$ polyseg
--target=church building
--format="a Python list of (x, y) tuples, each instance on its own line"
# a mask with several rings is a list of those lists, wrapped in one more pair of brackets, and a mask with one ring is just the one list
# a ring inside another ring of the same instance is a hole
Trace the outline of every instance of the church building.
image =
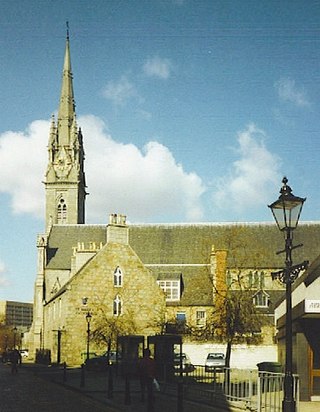
[[(127, 224), (126, 216), (110, 211), (105, 224), (93, 225), (85, 223), (85, 210), (86, 190), (84, 146), (86, 141), (76, 120), (70, 53), (70, 42), (67, 34), (62, 80), (62, 85), (57, 119), (52, 118), (48, 146), (48, 164), (44, 179), (46, 205), (44, 233), (38, 236), (37, 243), (38, 257), (34, 296), (34, 309), (33, 322), (29, 336), (29, 352), (35, 356), (36, 352), (49, 351), (52, 362), (65, 362), (69, 365), (80, 365), (87, 348), (87, 329), (101, 337), (101, 348), (97, 342), (99, 338), (90, 340), (92, 351), (105, 349), (104, 342), (109, 337), (102, 334), (126, 332), (146, 336), (162, 333), (192, 330), (200, 333), (209, 325), (219, 283), (228, 284), (233, 277), (242, 272), (252, 292), (252, 298), (257, 308), (271, 320), (268, 334), (262, 330), (256, 332), (264, 334), (262, 341), (269, 340), (269, 344), (274, 345), (273, 317), (275, 305), (284, 292), (283, 285), (271, 280), (271, 272), (283, 267), (282, 257), (275, 253), (282, 248), (283, 240), (274, 223), (215, 223)], [(304, 247), (295, 254), (297, 259), (313, 261), (319, 253), (320, 223), (300, 223), (295, 233), (296, 241), (304, 243)]]

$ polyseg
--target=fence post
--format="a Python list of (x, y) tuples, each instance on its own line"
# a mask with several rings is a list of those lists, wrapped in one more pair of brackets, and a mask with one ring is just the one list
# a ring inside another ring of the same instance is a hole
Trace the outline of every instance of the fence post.
[(181, 378), (180, 378), (177, 384), (177, 412), (183, 412), (183, 382)]
[(261, 380), (261, 373), (259, 370), (258, 374), (257, 385), (257, 412), (261, 412), (261, 399), (262, 393), (261, 387), (262, 389)]
[(85, 385), (85, 366), (83, 363), (81, 366), (81, 374), (80, 387), (84, 387)]
[(65, 383), (67, 380), (67, 375), (66, 362), (64, 362), (63, 365), (63, 382)]

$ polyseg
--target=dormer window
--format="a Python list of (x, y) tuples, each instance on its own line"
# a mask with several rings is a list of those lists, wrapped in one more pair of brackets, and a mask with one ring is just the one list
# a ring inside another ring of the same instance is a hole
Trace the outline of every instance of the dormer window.
[(181, 284), (181, 274), (161, 274), (158, 278), (157, 282), (159, 286), (163, 291), (164, 292), (166, 297), (166, 301), (169, 302), (179, 301), (181, 296), (182, 289)]
[(114, 272), (113, 278), (114, 280), (114, 286), (117, 287), (122, 287), (123, 285), (123, 275), (122, 271), (119, 266), (117, 266)]
[(265, 308), (269, 306), (269, 297), (270, 297), (265, 291), (261, 290), (259, 290), (253, 297), (253, 301), (255, 306), (258, 307)]

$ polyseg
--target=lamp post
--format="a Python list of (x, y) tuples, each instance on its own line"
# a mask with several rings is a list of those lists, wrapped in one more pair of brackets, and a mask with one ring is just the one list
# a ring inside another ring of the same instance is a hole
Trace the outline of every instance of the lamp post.
[(285, 234), (285, 249), (278, 252), (276, 254), (285, 253), (285, 269), (272, 273), (272, 280), (279, 279), (286, 287), (286, 295), (285, 344), (285, 367), (284, 390), (284, 397), (282, 407), (283, 412), (296, 412), (296, 404), (294, 398), (294, 383), (292, 369), (292, 298), (291, 294), (292, 290), (292, 284), (298, 276), (299, 272), (307, 267), (308, 261), (293, 266), (292, 257), (292, 250), (303, 245), (301, 244), (293, 246), (292, 239), (293, 230), (297, 227), (303, 205), (306, 199), (292, 195), (292, 189), (287, 184), (288, 180), (285, 176), (282, 181), (283, 185), (281, 188), (279, 199), (267, 206), (271, 209), (279, 230)]
[(14, 327), (13, 330), (14, 335), (13, 338), (14, 338), (13, 345), (14, 350), (16, 346), (16, 339), (17, 327)]
[(86, 315), (87, 327), (87, 347), (86, 358), (88, 361), (89, 357), (89, 353), (90, 341), (90, 324), (92, 316), (89, 311)]

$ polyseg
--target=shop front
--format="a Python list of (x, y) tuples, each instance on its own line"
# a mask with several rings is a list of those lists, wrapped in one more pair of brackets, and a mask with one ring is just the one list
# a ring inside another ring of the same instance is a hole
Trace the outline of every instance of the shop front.
[[(297, 279), (292, 288), (292, 320), (293, 338), (292, 342), (293, 346), (293, 373), (299, 374), (300, 386), (300, 399), (306, 401), (320, 401), (320, 259), (318, 258), (302, 276)], [(285, 297), (279, 303), (275, 311), (275, 316), (278, 333), (277, 332), (278, 352), (278, 359), (283, 366), (285, 362)]]

